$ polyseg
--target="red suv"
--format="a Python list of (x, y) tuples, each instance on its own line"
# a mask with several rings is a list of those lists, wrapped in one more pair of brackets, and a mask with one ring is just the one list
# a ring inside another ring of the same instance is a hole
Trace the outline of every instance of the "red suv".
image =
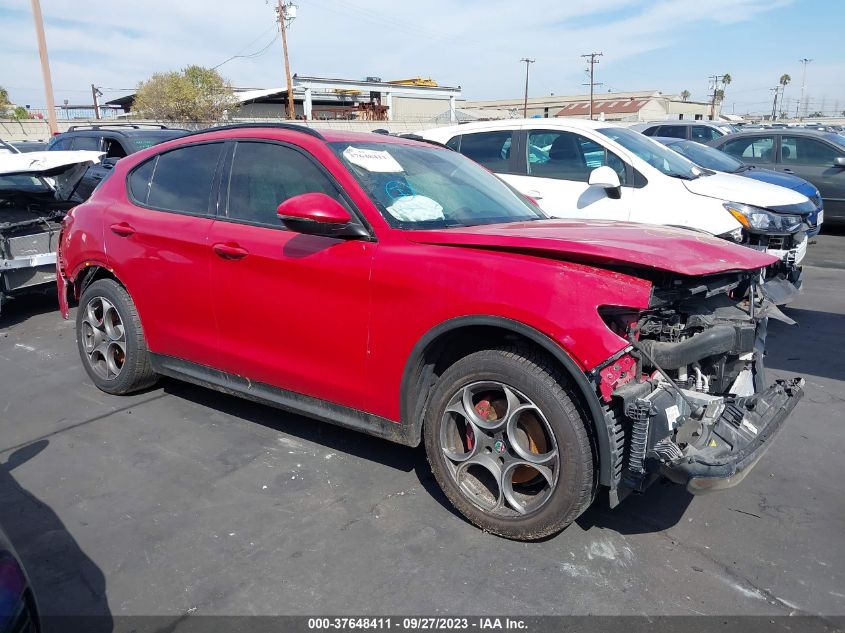
[(480, 528), (511, 538), (536, 539), (561, 530), (588, 507), (601, 485), (610, 489), (611, 504), (663, 476), (696, 493), (735, 485), (754, 465), (802, 394), (802, 380), (764, 382), (763, 360), (767, 315), (778, 314), (758, 288), (759, 270), (775, 261), (770, 256), (691, 231), (615, 222), (548, 220), (536, 206), (474, 162), (446, 148), (406, 138), (327, 131), (282, 124), (229, 126), (182, 137), (123, 158), (90, 199), (68, 213), (59, 241), (59, 296), (66, 319), (70, 297), (79, 302), (75, 325), (82, 363), (97, 388), (120, 395), (151, 386), (160, 375), (175, 377), (413, 446), (423, 442), (435, 477), (454, 506)]

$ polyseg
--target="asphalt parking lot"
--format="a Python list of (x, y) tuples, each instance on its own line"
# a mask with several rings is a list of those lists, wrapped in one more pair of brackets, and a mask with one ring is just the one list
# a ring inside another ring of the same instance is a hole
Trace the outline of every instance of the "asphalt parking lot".
[(457, 516), (437, 489), (421, 452), (175, 381), (132, 397), (111, 397), (95, 389), (79, 363), (71, 321), (62, 321), (51, 298), (21, 301), (8, 307), (0, 320), (0, 517), (30, 573), (43, 611), (48, 614), (362, 614), (845, 614), (845, 363), (841, 349), (845, 310), (845, 232), (821, 236), (810, 250), (804, 296), (787, 311), (800, 325), (771, 324), (768, 367), (774, 376), (806, 376), (806, 396), (764, 459), (737, 489), (694, 499), (675, 486), (657, 485), (610, 512), (605, 496), (564, 533), (540, 543), (515, 543), (482, 533)]

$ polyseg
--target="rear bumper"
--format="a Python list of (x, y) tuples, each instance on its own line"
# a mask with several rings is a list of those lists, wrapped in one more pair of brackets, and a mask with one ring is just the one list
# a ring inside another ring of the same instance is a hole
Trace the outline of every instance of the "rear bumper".
[(673, 482), (684, 485), (691, 494), (699, 494), (732, 487), (741, 482), (763, 455), (789, 415), (803, 395), (803, 379), (798, 378), (788, 381), (779, 380), (768, 389), (749, 398), (739, 399), (727, 407), (707, 434), (693, 445), (686, 447), (682, 456), (660, 465), (660, 473)]

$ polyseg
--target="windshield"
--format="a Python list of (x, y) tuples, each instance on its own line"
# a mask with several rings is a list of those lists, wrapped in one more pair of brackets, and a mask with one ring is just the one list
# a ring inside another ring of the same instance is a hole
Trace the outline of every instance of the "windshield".
[(677, 143), (673, 143), (667, 146), (672, 150), (684, 156), (699, 166), (709, 169), (722, 172), (735, 173), (745, 170), (748, 167), (740, 161), (719, 150), (691, 141), (682, 141)]
[(546, 219), (542, 212), (490, 172), (469, 159), (453, 151), (434, 147), (373, 142), (334, 142), (329, 145), (362, 186), (391, 227), (403, 229), (427, 229), (515, 222)]
[(690, 161), (641, 133), (624, 128), (604, 128), (597, 131), (618, 143), (647, 163), (667, 176), (691, 180), (703, 175), (703, 171)]

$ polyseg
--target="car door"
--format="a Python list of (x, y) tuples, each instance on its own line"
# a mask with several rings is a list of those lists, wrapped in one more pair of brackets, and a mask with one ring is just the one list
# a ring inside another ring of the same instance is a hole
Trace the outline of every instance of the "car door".
[[(628, 171), (626, 163), (615, 154), (596, 141), (580, 134), (563, 130), (535, 128), (523, 131), (525, 152), (519, 156), (525, 160), (524, 174), (514, 174), (507, 180), (519, 190), (535, 199), (544, 211), (554, 217), (597, 218), (627, 220), (630, 213), (633, 191), (628, 185)], [(605, 165), (612, 167), (620, 177), (622, 197), (614, 200), (603, 188), (588, 185), (589, 174), (596, 168)]]
[(845, 217), (845, 168), (834, 165), (834, 159), (845, 156), (845, 150), (823, 140), (801, 135), (793, 135), (784, 134), (781, 136), (779, 161), (775, 169), (801, 177), (815, 185), (821, 193), (826, 216)]
[(213, 366), (217, 360), (216, 329), (211, 310), (211, 293), (209, 287), (210, 249), (207, 242), (216, 204), (215, 180), (224, 145), (221, 141), (183, 146), (155, 156), (131, 170), (127, 178), (127, 199), (110, 202), (105, 217), (104, 238), (110, 265), (125, 284), (137, 306), (151, 352)]
[(729, 138), (722, 144), (717, 145), (719, 149), (748, 165), (758, 167), (773, 168), (775, 164), (776, 150), (776, 134), (756, 134), (754, 135), (745, 135), (734, 138)]
[(241, 140), (232, 144), (221, 185), (220, 200), (221, 215), (214, 223), (208, 240), (213, 252), (211, 270), (215, 294), (213, 313), (218, 326), (220, 369), (262, 383), (355, 408), (364, 408), (363, 390), (369, 320), (369, 283), (371, 264), (377, 243), (364, 239), (340, 239), (294, 233), (283, 228), (276, 213), (277, 205), (298, 194), (319, 192), (337, 199), (355, 215), (352, 203), (328, 172), (309, 154), (296, 145), (267, 141)]

